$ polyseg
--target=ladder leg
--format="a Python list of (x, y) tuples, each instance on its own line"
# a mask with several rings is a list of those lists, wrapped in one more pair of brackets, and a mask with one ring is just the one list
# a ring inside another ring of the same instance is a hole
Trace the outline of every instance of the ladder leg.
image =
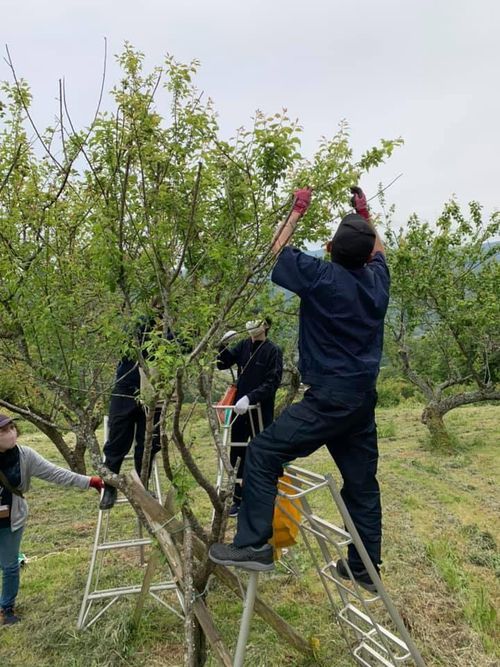
[(98, 520), (92, 553), (90, 566), (83, 598), (77, 623), (77, 629), (82, 630), (85, 622), (87, 604), (94, 572), (95, 564), (102, 522), (102, 512), (99, 510)]
[(372, 580), (377, 585), (377, 591), (398, 631), (406, 644), (414, 661), (418, 667), (425, 667), (424, 661), (412, 639), (390, 597), (387, 593), (370, 558), (348, 511), (343, 499), (336, 486), (335, 482), (331, 476), (327, 476), (329, 486), (333, 497), (338, 507), (346, 527), (352, 538), (354, 544)]
[(244, 663), (246, 648), (254, 605), (257, 590), (259, 573), (257, 572), (250, 572), (248, 584), (244, 603), (244, 607), (240, 626), (240, 630), (233, 664), (233, 667), (243, 667)]

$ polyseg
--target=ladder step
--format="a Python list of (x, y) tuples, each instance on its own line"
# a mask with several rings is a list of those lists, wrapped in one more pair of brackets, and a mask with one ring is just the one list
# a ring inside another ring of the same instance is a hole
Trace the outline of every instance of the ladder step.
[(312, 520), (320, 526), (335, 534), (339, 536), (343, 541), (336, 544), (343, 546), (352, 543), (352, 538), (350, 533), (336, 525), (329, 522), (314, 514), (312, 514), (306, 518)]
[[(382, 665), (382, 667), (394, 667), (394, 663), (390, 661), (385, 657), (380, 654), (371, 647), (363, 642), (353, 651), (353, 654), (359, 663), (367, 667), (374, 667), (373, 659), (377, 659), (377, 664)], [(364, 652), (369, 654), (370, 661), (365, 660), (362, 654)]]
[(135, 538), (137, 539), (126, 540), (114, 542), (108, 542), (100, 544), (96, 548), (97, 551), (102, 551), (114, 549), (118, 549), (132, 547), (138, 547), (150, 545), (153, 541), (149, 538)]
[[(142, 585), (131, 585), (129, 586), (125, 586), (114, 588), (97, 590), (89, 594), (88, 599), (93, 600), (104, 599), (110, 597), (114, 597), (141, 593)], [(177, 584), (172, 581), (170, 582), (165, 582), (154, 584), (149, 587), (149, 592), (160, 592), (166, 590), (176, 590)]]
[[(382, 635), (385, 640), (390, 644), (392, 644), (391, 649), (397, 649), (400, 653), (397, 657), (398, 660), (404, 660), (410, 656), (409, 650), (405, 642), (388, 630), (379, 624), (374, 624), (369, 616), (364, 613), (352, 604), (348, 604), (337, 614), (341, 619), (355, 630), (363, 635), (365, 644), (367, 642), (386, 652), (385, 646), (374, 638), (378, 635)], [(354, 616), (357, 622), (348, 616), (350, 615)]]
[[(371, 603), (379, 600), (380, 596), (376, 593), (370, 597), (366, 597), (362, 594), (358, 594), (354, 588), (347, 586), (347, 579), (346, 583), (329, 572), (334, 566), (333, 561), (324, 566), (321, 570), (321, 575), (326, 579), (330, 581), (350, 595), (356, 598), (356, 599), (365, 603)], [(358, 587), (363, 591), (362, 587)], [(368, 591), (365, 592), (368, 594)]]

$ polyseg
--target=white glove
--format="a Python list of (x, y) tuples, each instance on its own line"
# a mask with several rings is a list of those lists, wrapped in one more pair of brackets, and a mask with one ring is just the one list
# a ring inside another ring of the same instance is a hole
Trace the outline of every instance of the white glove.
[(227, 331), (222, 337), (220, 342), (223, 343), (228, 341), (238, 334), (239, 333), (233, 330), (229, 330), (231, 331)]
[(234, 409), (235, 413), (239, 415), (247, 413), (250, 403), (248, 396), (245, 395), (237, 401), (234, 407)]

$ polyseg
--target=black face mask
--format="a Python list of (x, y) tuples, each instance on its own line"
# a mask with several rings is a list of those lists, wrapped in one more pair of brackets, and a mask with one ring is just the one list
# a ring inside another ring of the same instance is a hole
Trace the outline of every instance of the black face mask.
[(375, 240), (375, 234), (372, 228), (366, 220), (361, 216), (357, 214), (348, 214), (341, 222), (332, 240), (331, 260), (349, 269), (355, 269), (363, 267), (368, 260), (374, 246)]
[(17, 445), (14, 447), (4, 452), (0, 455), (0, 469), (7, 478), (11, 485), (16, 488), (21, 484), (20, 459), (20, 453)]

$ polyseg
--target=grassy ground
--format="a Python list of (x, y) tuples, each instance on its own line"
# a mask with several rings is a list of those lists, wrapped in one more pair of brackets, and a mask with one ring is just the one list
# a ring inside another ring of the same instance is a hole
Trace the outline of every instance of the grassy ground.
[[(379, 475), (384, 503), (384, 582), (430, 666), (492, 667), (500, 664), (498, 620), (500, 557), (497, 545), (499, 538), (499, 465), (498, 450), (499, 414), (497, 406), (466, 407), (450, 414), (447, 422), (456, 437), (457, 451), (452, 455), (438, 455), (427, 450), (426, 432), (419, 420), (420, 408), (381, 409), (378, 413), (381, 458)], [(182, 666), (183, 644), (183, 623), (150, 598), (140, 627), (134, 630), (130, 624), (134, 602), (123, 599), (99, 619), (92, 628), (80, 634), (75, 627), (86, 578), (97, 515), (97, 493), (58, 488), (35, 480), (29, 496), (31, 514), (22, 547), (29, 560), (23, 571), (18, 607), (24, 621), (16, 627), (0, 629), (0, 666), (5, 667)], [(292, 577), (281, 570), (262, 578), (261, 594), (315, 646), (318, 658), (312, 663), (277, 641), (273, 631), (255, 616), (249, 641), (247, 664), (256, 667), (272, 665), (302, 667), (314, 664), (342, 667), (353, 665), (304, 545), (300, 544), (294, 549), (300, 577)], [(242, 605), (215, 581), (210, 586), (210, 605), (226, 643), (234, 647)], [(105, 571), (109, 586), (140, 580), (142, 572), (136, 555), (114, 553)], [(134, 533), (136, 523), (127, 506), (119, 506), (112, 512), (112, 526), (116, 534)], [(55, 462), (61, 461), (56, 451), (40, 434), (29, 434), (21, 439)], [(208, 470), (214, 464), (201, 425), (193, 430), (199, 459)], [(322, 472), (333, 470), (333, 464), (324, 450), (309, 459), (305, 467)], [(338, 519), (324, 493), (315, 500), (319, 515), (337, 523)], [(198, 508), (208, 519), (210, 512), (206, 499), (196, 490), (191, 491)]]

